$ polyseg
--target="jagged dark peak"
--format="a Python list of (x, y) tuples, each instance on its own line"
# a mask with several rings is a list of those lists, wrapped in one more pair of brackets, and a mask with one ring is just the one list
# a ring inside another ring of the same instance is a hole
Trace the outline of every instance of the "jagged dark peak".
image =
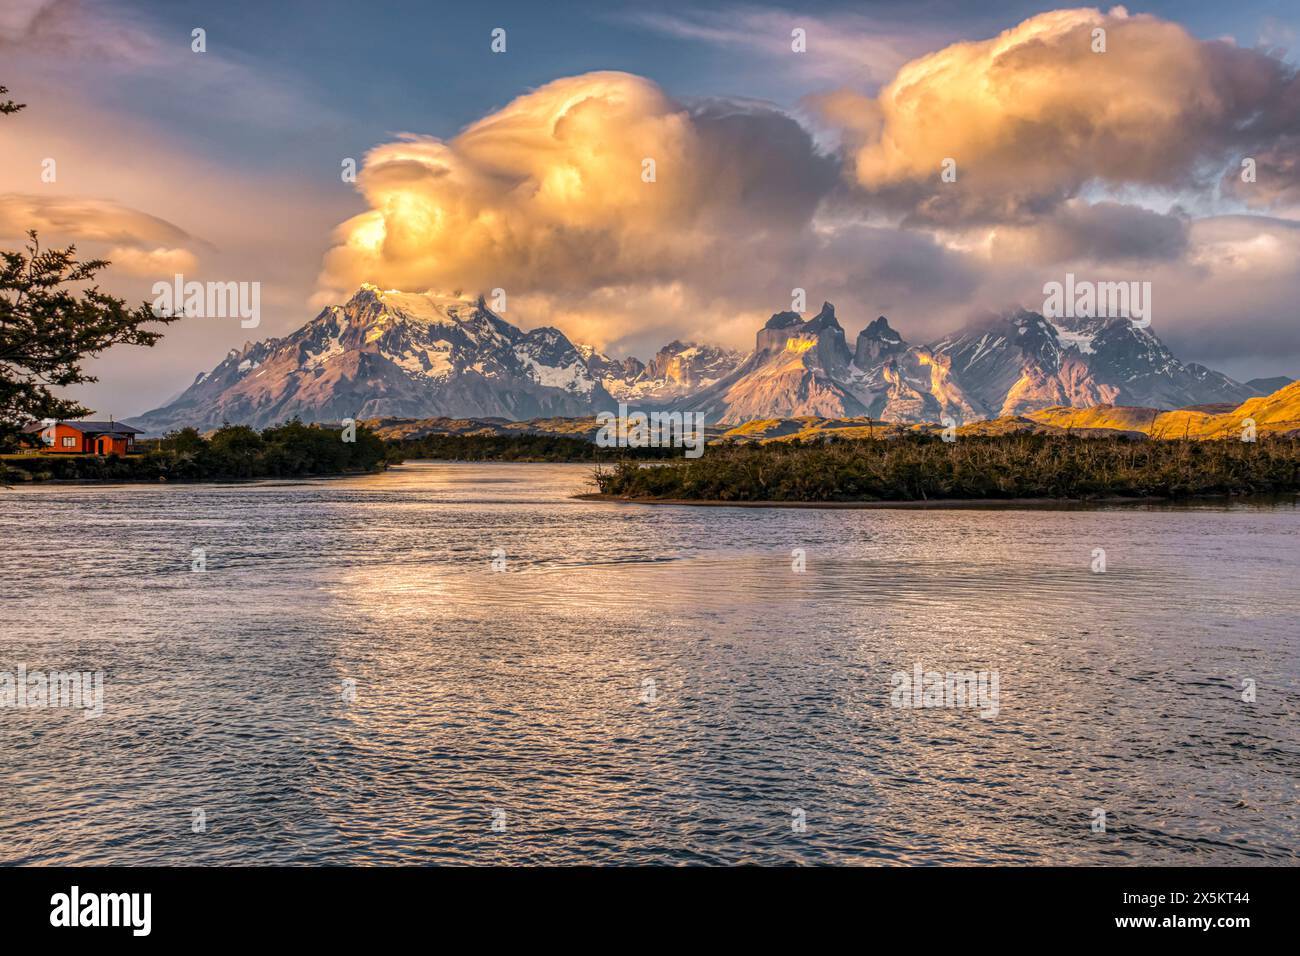
[(710, 353), (719, 351), (713, 347), (692, 342), (684, 342), (678, 338), (659, 349), (650, 361), (650, 365), (663, 362), (694, 349), (698, 352)]
[(786, 311), (773, 314), (765, 325), (765, 329), (783, 329), (799, 327), (804, 331), (811, 332), (817, 332), (824, 329), (838, 329), (842, 330), (835, 316), (834, 306), (828, 302), (824, 302), (818, 313), (805, 321), (799, 313), (791, 311)]
[(878, 340), (890, 344), (902, 341), (900, 336), (890, 325), (885, 316), (879, 316), (869, 324), (859, 333), (859, 337)]
[(791, 311), (777, 312), (771, 316), (763, 328), (772, 329), (789, 328), (803, 324), (803, 319), (799, 313)]
[(559, 330), (553, 327), (542, 326), (531, 330), (518, 339), (516, 343), (517, 348), (530, 353), (545, 364), (558, 366), (569, 364), (573, 361), (584, 361), (580, 355), (566, 336)]
[(841, 329), (835, 315), (834, 306), (828, 302), (824, 302), (819, 312), (805, 323), (805, 328), (811, 331), (827, 328)]
[(1046, 326), (1051, 324), (1041, 313), (1023, 308), (1018, 308), (1006, 314), (1005, 320), (1016, 326)]
[(1057, 336), (1056, 327), (1040, 314), (1023, 308), (1017, 308), (1001, 312), (989, 310), (975, 313), (970, 316), (960, 330), (946, 336), (940, 341), (950, 343), (971, 342), (988, 336), (992, 338), (1003, 337), (1023, 347), (1029, 344), (1055, 340)]
[(533, 339), (551, 341), (555, 341), (561, 339), (567, 341), (567, 337), (559, 329), (549, 326), (542, 326), (531, 329), (523, 336), (528, 339)]
[(880, 316), (859, 333), (856, 343), (854, 359), (859, 368), (866, 369), (878, 363), (883, 359), (906, 350), (907, 344), (902, 338), (890, 325), (884, 316)]
[(1016, 307), (1004, 310), (983, 309), (970, 313), (956, 334), (980, 333), (994, 330), (1005, 331), (1007, 327), (1036, 326), (1046, 326), (1050, 324), (1040, 313), (1021, 307)]

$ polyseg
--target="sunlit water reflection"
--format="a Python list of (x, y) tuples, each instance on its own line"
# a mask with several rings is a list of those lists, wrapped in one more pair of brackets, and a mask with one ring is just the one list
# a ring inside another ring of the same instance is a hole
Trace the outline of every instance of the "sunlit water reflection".
[[(574, 501), (589, 471), (584, 466), (409, 464), (385, 475), (331, 481), (213, 486), (51, 486), (3, 491), (0, 669), (105, 670), (105, 714), (89, 721), (66, 709), (0, 710), (0, 861), (10, 863), (1295, 863), (1300, 789), (1297, 560), (1300, 511), (1294, 505), (1080, 510), (843, 511), (628, 506)], [(997, 669), (1002, 697), (996, 718), (965, 710), (891, 708), (891, 675), (918, 663), (935, 670)], [(207, 572), (191, 572), (192, 548), (205, 550)], [(1091, 572), (1096, 547), (1106, 549), (1107, 572)], [(791, 571), (794, 548), (806, 550), (806, 573)], [(1106, 811), (1106, 833), (1091, 830), (1096, 808)], [(1244, 679), (1256, 681), (1256, 702), (1242, 701)], [(192, 832), (193, 810), (204, 810), (206, 830)], [(355, 701), (343, 700), (343, 681), (356, 680)], [(499, 547), (507, 570), (491, 569)]]

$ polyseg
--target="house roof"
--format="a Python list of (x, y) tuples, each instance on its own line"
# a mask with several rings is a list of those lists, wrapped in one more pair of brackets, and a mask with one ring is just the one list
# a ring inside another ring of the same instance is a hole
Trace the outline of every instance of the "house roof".
[[(63, 425), (86, 434), (140, 434), (142, 430), (119, 422), (105, 421), (59, 421), (54, 424)], [(36, 422), (25, 427), (23, 431), (30, 434), (38, 432), (49, 426), (44, 422)]]

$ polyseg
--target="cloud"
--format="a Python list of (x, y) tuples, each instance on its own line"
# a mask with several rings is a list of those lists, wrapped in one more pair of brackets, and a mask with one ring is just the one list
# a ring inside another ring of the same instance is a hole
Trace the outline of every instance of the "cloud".
[(7, 0), (0, 14), (0, 53), (7, 55), (33, 54), (70, 60), (107, 62), (120, 66), (139, 68), (159, 61), (164, 55), (161, 43), (154, 34), (119, 9), (111, 17), (79, 0)]
[[(507, 291), (508, 319), (526, 327), (553, 323), (581, 342), (646, 355), (676, 336), (748, 348), (760, 324), (775, 311), (789, 307), (794, 288), (804, 289), (809, 301), (833, 300), (850, 323), (898, 306), (921, 311), (940, 308), (945, 296), (958, 299), (978, 284), (963, 255), (940, 246), (931, 235), (865, 224), (850, 205), (842, 218), (830, 197), (842, 184), (842, 169), (795, 119), (767, 104), (729, 99), (676, 102), (650, 80), (622, 73), (594, 73), (555, 81), (517, 99), (446, 141), (409, 134), (369, 151), (357, 184), (370, 209), (342, 224), (324, 262), (318, 303), (337, 302), (363, 282), (406, 289), (485, 293), (499, 287)], [(655, 182), (642, 180), (642, 161), (655, 159)]]
[[(618, 352), (649, 353), (674, 336), (745, 347), (767, 314), (788, 306), (794, 288), (806, 289), (809, 301), (833, 300), (850, 334), (877, 314), (889, 314), (914, 342), (944, 333), (976, 310), (1036, 304), (1044, 281), (1060, 268), (1095, 267), (1160, 278), (1162, 289), (1197, 288), (1197, 297), (1177, 296), (1188, 328), (1203, 326), (1214, 283), (1230, 273), (1232, 255), (1266, 255), (1280, 228), (1261, 227), (1266, 238), (1252, 240), (1248, 216), (1231, 239), (1211, 239), (1179, 205), (1164, 213), (1136, 203), (1084, 197), (1097, 170), (1060, 148), (1019, 155), (1027, 136), (1003, 113), (964, 119), (942, 112), (915, 122), (970, 137), (969, 123), (990, 123), (991, 156), (1011, 155), (1019, 165), (991, 193), (933, 222), (918, 208), (890, 218), (877, 209), (882, 185), (860, 182), (860, 150), (845, 161), (821, 151), (805, 126), (769, 104), (723, 99), (680, 102), (647, 79), (623, 73), (593, 73), (554, 81), (518, 98), (447, 140), (408, 134), (370, 150), (357, 183), (369, 209), (341, 224), (323, 266), (317, 302), (340, 301), (362, 282), (409, 289), (480, 293), (506, 289), (512, 321), (525, 326), (556, 325), (576, 339)], [(1142, 125), (1114, 120), (1115, 128), (1095, 134), (1132, 162), (1112, 171), (1130, 187), (1158, 178), (1173, 186), (1180, 178), (1150, 159)], [(1101, 14), (1069, 10), (1003, 36), (1005, 55), (1031, 42), (1048, 44)], [(1280, 290), (1297, 287), (1297, 276), (1284, 266), (1269, 278), (1270, 323), (1287, 314)], [(925, 83), (930, 73), (911, 63), (895, 82)], [(959, 59), (988, 69), (989, 53), (968, 49)], [(656, 161), (656, 182), (641, 180), (644, 158)], [(1035, 171), (1040, 164), (1062, 179), (1050, 187)], [(905, 188), (913, 171), (904, 163), (896, 172)], [(1024, 97), (1027, 116), (1047, 110)], [(1163, 320), (1181, 321), (1171, 309)]]
[(0, 195), (0, 239), (22, 238), (28, 230), (35, 229), (45, 240), (106, 242), (141, 247), (164, 243), (198, 242), (186, 232), (168, 221), (110, 200), (67, 196), (44, 197), (30, 194), (9, 193)]
[(125, 247), (115, 247), (109, 251), (106, 257), (115, 268), (119, 268), (131, 275), (151, 279), (189, 272), (194, 272), (198, 267), (198, 258), (187, 249), (159, 247), (152, 249), (144, 249)]
[[(1200, 41), (1177, 24), (1115, 8), (1105, 14), (1093, 8), (1042, 13), (989, 40), (957, 43), (906, 64), (876, 97), (845, 89), (812, 98), (809, 103), (827, 121), (841, 127), (849, 152), (850, 177), (875, 203), (913, 221), (947, 226), (1033, 220), (1080, 194), (1092, 182), (1114, 187), (1138, 185), (1172, 190), (1209, 188), (1245, 151), (1267, 149), (1300, 123), (1300, 83), (1293, 68), (1268, 52), (1242, 49), (1222, 41)], [(942, 182), (939, 171), (945, 159), (956, 161), (956, 182)], [(1105, 52), (1093, 52), (1095, 30), (1105, 32)]]
[(1180, 259), (1188, 249), (1188, 220), (1185, 216), (1159, 213), (1139, 206), (1105, 201), (1091, 204), (1080, 200), (1070, 200), (1034, 222), (1022, 225), (1015, 224), (995, 227), (992, 231), (989, 251), (993, 259), (1004, 261), (1029, 261), (1045, 263), (1112, 262), (1124, 261), (1137, 263)]
[[(876, 15), (841, 13), (819, 16), (803, 12), (743, 6), (724, 10), (699, 9), (676, 13), (648, 10), (623, 16), (633, 24), (671, 37), (760, 54), (767, 67), (775, 67), (820, 84), (852, 82), (864, 85), (882, 84), (909, 60), (952, 37), (932, 27), (918, 28), (915, 23), (904, 25)], [(805, 52), (796, 55), (792, 48), (792, 30), (804, 30)]]
[[(811, 240), (814, 213), (840, 176), (835, 162), (817, 150), (810, 135), (793, 118), (766, 104), (728, 100), (676, 102), (652, 81), (625, 73), (601, 72), (557, 80), (521, 97), (446, 141), (409, 134), (369, 151), (357, 183), (370, 208), (342, 225), (323, 266), (322, 285), (343, 294), (365, 280), (387, 287), (547, 294), (599, 301), (609, 289), (647, 289), (682, 281), (691, 286), (717, 287), (720, 275), (743, 276), (753, 285), (755, 271), (793, 269)], [(645, 182), (646, 161), (653, 161), (654, 182)]]
[(1179, 355), (1218, 368), (1226, 361), (1239, 360), (1229, 368), (1239, 368), (1242, 374), (1263, 374), (1250, 369), (1263, 365), (1295, 376), (1300, 355), (1300, 330), (1297, 326), (1297, 296), (1300, 292), (1300, 222), (1254, 215), (1212, 216), (1192, 222), (1189, 229), (1189, 250), (1185, 263), (1165, 265), (1151, 273), (1160, 311), (1152, 325)]
[(1273, 144), (1258, 151), (1256, 155), (1242, 158), (1254, 160), (1254, 177), (1250, 182), (1243, 179), (1247, 169), (1241, 166), (1230, 168), (1224, 175), (1222, 183), (1223, 191), (1251, 208), (1262, 209), (1290, 209), (1300, 212), (1300, 132), (1281, 137)]
[(6, 0), (0, 8), (0, 57), (13, 71), (7, 84), (15, 94), (28, 95), (13, 80), (29, 74), (53, 74), (59, 96), (75, 89), (81, 97), (94, 100), (124, 84), (137, 83), (132, 99), (142, 115), (184, 101), (203, 115), (207, 123), (236, 123), (241, 129), (250, 123), (281, 132), (340, 122), (334, 109), (273, 72), (264, 61), (242, 55), (230, 44), (214, 39), (203, 53), (193, 51), (190, 30), (167, 30), (113, 0)]
[(1192, 247), (1189, 259), (1195, 265), (1220, 278), (1234, 278), (1249, 281), (1264, 281), (1300, 275), (1300, 223), (1292, 220), (1250, 215), (1207, 217), (1193, 223), (1190, 231)]

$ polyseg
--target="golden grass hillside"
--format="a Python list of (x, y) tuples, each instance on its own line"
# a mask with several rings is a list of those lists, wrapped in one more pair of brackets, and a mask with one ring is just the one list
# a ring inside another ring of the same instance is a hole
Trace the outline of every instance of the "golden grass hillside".
[(1209, 439), (1240, 438), (1250, 422), (1254, 423), (1256, 434), (1286, 434), (1300, 429), (1300, 380), (1269, 395), (1250, 399), (1230, 411), (1216, 413), (1195, 409), (1161, 411), (1156, 409), (1105, 405), (1082, 409), (1055, 407), (1028, 413), (1025, 418), (1066, 430), (1103, 428), (1139, 432), (1158, 439)]

